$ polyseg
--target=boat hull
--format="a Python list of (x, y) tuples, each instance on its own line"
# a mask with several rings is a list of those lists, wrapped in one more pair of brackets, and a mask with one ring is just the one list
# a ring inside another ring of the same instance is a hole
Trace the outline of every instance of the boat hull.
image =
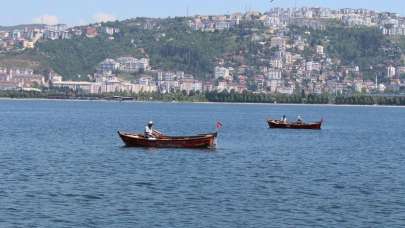
[(124, 133), (118, 132), (120, 137), (127, 147), (134, 147), (157, 148), (215, 148), (216, 142), (217, 133), (203, 134), (195, 136), (175, 137), (165, 136), (164, 138), (154, 139), (149, 139), (145, 138), (142, 134)]
[(269, 120), (267, 121), (270, 128), (290, 129), (297, 129), (316, 130), (321, 130), (322, 125), (322, 121), (311, 123), (295, 123), (297, 122), (291, 123), (284, 123), (280, 121), (276, 120)]

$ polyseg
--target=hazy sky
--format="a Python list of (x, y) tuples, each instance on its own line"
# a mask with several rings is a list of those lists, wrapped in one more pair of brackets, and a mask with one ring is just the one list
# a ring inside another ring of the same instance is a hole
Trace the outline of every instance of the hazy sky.
[(380, 11), (388, 11), (395, 12), (405, 15), (405, 0), (275, 0), (270, 6), (270, 0), (162, 0), (25, 0), (21, 1), (5, 0), (1, 0), (0, 25), (12, 25), (30, 23), (36, 22), (53, 23), (57, 22), (72, 25), (83, 24), (102, 20), (123, 19), (141, 16), (157, 17), (178, 16), (182, 16), (186, 15), (188, 10), (189, 15), (200, 14), (215, 14), (245, 11), (250, 9), (255, 10), (265, 11), (269, 9), (271, 5), (281, 7), (308, 6), (318, 6), (334, 8), (363, 8), (374, 9)]

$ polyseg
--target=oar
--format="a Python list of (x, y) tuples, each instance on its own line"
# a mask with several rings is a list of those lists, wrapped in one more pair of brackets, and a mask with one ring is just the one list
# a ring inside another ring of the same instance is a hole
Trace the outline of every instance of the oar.
[(171, 137), (169, 137), (164, 135), (160, 132), (156, 130), (153, 130), (153, 134), (157, 136), (157, 138), (163, 139), (167, 139)]

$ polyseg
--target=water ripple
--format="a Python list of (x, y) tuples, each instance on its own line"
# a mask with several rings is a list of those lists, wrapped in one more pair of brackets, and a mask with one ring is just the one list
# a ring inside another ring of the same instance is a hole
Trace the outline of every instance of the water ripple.
[[(405, 109), (394, 108), (360, 107), (251, 105), (224, 105), (186, 104), (44, 101), (0, 101), (0, 223), (0, 227), (355, 227), (403, 227), (405, 223), (405, 148), (403, 142), (405, 130), (399, 123), (405, 123)], [(216, 151), (124, 148), (115, 131), (141, 129), (145, 122), (152, 118), (163, 131), (175, 134), (199, 133), (212, 130), (216, 121), (220, 119), (224, 126), (220, 133), (219, 146)], [(305, 119), (318, 119), (322, 115), (328, 120), (324, 130), (317, 132), (286, 130), (269, 130), (263, 120), (269, 115), (280, 116), (284, 114), (293, 118), (296, 114), (305, 114)]]

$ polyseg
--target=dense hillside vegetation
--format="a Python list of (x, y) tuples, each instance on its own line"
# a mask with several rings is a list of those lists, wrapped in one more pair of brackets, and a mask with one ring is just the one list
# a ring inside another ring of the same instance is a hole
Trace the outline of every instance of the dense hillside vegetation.
[(69, 40), (61, 40), (44, 42), (38, 45), (37, 50), (55, 71), (68, 78), (75, 78), (79, 75), (84, 75), (91, 74), (97, 64), (106, 58), (111, 58), (126, 55), (136, 55), (137, 51), (135, 48), (124, 42), (113, 42), (108, 40), (103, 37), (96, 37), (98, 38), (89, 39), (81, 38)]
[(114, 36), (115, 40), (109, 40), (107, 36), (101, 35), (95, 38), (80, 37), (70, 40), (47, 41), (39, 44), (37, 50), (53, 67), (56, 71), (65, 76), (70, 78), (74, 78), (78, 75), (85, 75), (91, 73), (97, 64), (106, 58), (112, 58), (129, 55), (139, 57), (146, 56), (150, 58), (153, 66), (163, 69), (180, 70), (187, 72), (192, 73), (201, 78), (212, 72), (215, 58), (220, 57), (228, 53), (232, 53), (239, 49), (243, 45), (243, 41), (237, 34), (230, 32), (216, 32), (212, 33), (192, 32), (186, 24), (186, 20), (180, 18), (162, 20), (158, 29), (148, 29), (140, 28), (137, 24), (130, 21), (110, 23), (108, 25), (120, 28), (120, 33)]

